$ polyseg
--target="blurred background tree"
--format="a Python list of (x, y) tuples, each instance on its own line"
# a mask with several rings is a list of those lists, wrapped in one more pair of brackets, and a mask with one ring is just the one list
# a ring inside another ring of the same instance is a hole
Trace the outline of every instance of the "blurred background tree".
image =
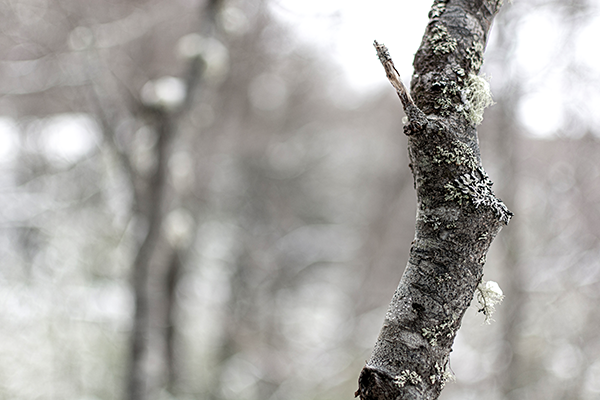
[[(388, 303), (404, 267), (414, 228), (414, 196), (397, 100), (381, 75), (381, 85), (360, 92), (344, 81), (343, 70), (322, 47), (297, 40), (297, 29), (280, 20), (280, 2), (261, 0), (153, 0), (147, 1), (1, 0), (0, 73), (0, 288), (0, 397), (10, 399), (288, 399), (351, 398), (357, 376), (374, 343)], [(600, 397), (600, 312), (597, 308), (600, 285), (600, 201), (598, 64), (592, 56), (599, 18), (597, 1), (520, 0), (506, 5), (495, 24), (485, 63), (497, 104), (488, 110), (480, 130), (483, 159), (500, 196), (517, 215), (495, 243), (486, 265), (486, 277), (498, 281), (507, 296), (489, 327), (474, 307), (467, 315), (450, 362), (457, 379), (442, 393), (444, 399), (594, 399)], [(529, 59), (531, 46), (544, 47), (546, 59)], [(371, 48), (372, 36), (355, 45)]]

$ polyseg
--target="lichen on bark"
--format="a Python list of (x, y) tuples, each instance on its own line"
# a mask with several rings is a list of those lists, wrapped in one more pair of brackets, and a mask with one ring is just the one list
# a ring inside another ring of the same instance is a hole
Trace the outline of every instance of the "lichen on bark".
[(370, 358), (360, 374), (357, 395), (361, 400), (422, 399), (436, 399), (449, 378), (447, 368), (451, 347), (464, 315), (483, 276), (483, 266), (489, 246), (503, 225), (509, 222), (512, 214), (491, 190), (492, 183), (481, 164), (476, 128), (485, 105), (489, 105), (478, 75), (483, 59), (483, 52), (493, 17), (499, 10), (500, 2), (496, 0), (436, 0), (429, 14), (430, 20), (420, 47), (416, 54), (410, 94), (403, 85), (385, 46), (374, 43), (388, 78), (398, 93), (408, 118), (403, 130), (407, 136), (410, 165), (414, 177), (418, 208), (415, 235), (406, 268), (388, 309), (381, 331)]

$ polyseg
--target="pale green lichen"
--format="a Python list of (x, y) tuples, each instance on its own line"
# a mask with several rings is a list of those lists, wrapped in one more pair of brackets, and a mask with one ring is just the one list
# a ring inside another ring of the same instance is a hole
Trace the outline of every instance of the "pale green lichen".
[(485, 108), (494, 104), (489, 83), (486, 79), (478, 75), (470, 74), (465, 87), (461, 92), (463, 101), (465, 105), (464, 110), (465, 118), (474, 125), (479, 125), (482, 121)]
[(445, 197), (446, 200), (458, 200), (459, 204), (463, 204), (461, 194), (468, 197), (476, 208), (483, 205), (491, 208), (501, 221), (507, 224), (512, 216), (512, 214), (504, 204), (503, 202), (496, 198), (491, 188), (493, 183), (482, 168), (478, 166), (477, 170), (460, 176), (454, 180), (454, 184), (448, 183), (444, 186), (448, 191)]
[(435, 55), (439, 55), (452, 53), (457, 47), (457, 40), (450, 35), (445, 25), (441, 23), (436, 23), (431, 29), (429, 37), (429, 41), (432, 47), (433, 51)]
[(439, 325), (433, 327), (433, 329), (426, 328), (422, 328), (421, 332), (423, 337), (428, 340), (429, 344), (433, 347), (437, 346), (439, 339), (444, 337), (451, 338), (455, 332), (451, 327), (457, 319), (453, 318), (446, 322)]
[(469, 145), (461, 141), (455, 140), (452, 147), (449, 149), (442, 148), (441, 146), (436, 146), (437, 153), (433, 156), (433, 162), (439, 164), (443, 162), (450, 164), (454, 164), (459, 166), (463, 165), (467, 166), (470, 170), (474, 170), (478, 168), (479, 164), (476, 160), (473, 150)]
[[(441, 94), (436, 98), (436, 102), (434, 106), (435, 109), (439, 110), (439, 115), (446, 116), (450, 115), (453, 110), (457, 108), (454, 104), (453, 97), (456, 97), (456, 102), (460, 101), (458, 99), (462, 98), (461, 89), (458, 84), (454, 81), (442, 81), (434, 83), (433, 87), (442, 87)], [(457, 111), (462, 111), (462, 105), (459, 105)]]
[(442, 15), (446, 8), (446, 1), (448, 0), (436, 0), (432, 6), (432, 7), (428, 15), (430, 19), (438, 18)]
[(451, 274), (445, 273), (442, 275), (436, 275), (435, 278), (438, 284), (440, 284), (444, 282), (445, 281), (450, 281), (452, 278)]
[(451, 372), (447, 360), (444, 368), (437, 361), (435, 364), (435, 374), (429, 377), (432, 384), (435, 384), (438, 380), (443, 388), (447, 382), (456, 380), (454, 374)]
[(495, 311), (495, 306), (501, 302), (504, 298), (503, 293), (497, 282), (491, 281), (484, 281), (482, 280), (476, 289), (478, 290), (477, 297), (478, 301), (481, 307), (478, 311), (483, 313), (485, 317), (485, 323), (490, 324), (492, 320), (492, 316)]
[(458, 66), (454, 66), (453, 69), (454, 72), (461, 78), (462, 78), (466, 75), (465, 71), (462, 67)]
[(444, 185), (445, 192), (444, 197), (444, 201), (456, 201), (459, 205), (463, 205), (463, 201), (471, 201), (476, 208), (483, 205), (491, 208), (502, 222), (508, 223), (512, 214), (502, 202), (496, 198), (491, 188), (493, 184), (475, 156), (473, 149), (467, 144), (458, 140), (454, 140), (451, 147), (447, 149), (440, 146), (436, 146), (436, 151), (432, 158), (432, 162), (436, 164), (446, 163), (466, 167), (469, 171), (450, 182)]
[(422, 383), (422, 380), (420, 376), (414, 371), (407, 370), (403, 370), (400, 374), (394, 378), (394, 381), (398, 386), (403, 387), (408, 383), (412, 384), (413, 385), (417, 385)]
[(483, 59), (484, 47), (483, 43), (476, 38), (473, 43), (473, 45), (466, 49), (466, 58), (469, 62), (470, 66), (473, 71), (478, 72), (481, 67), (483, 63)]
[(442, 376), (442, 388), (444, 387), (447, 382), (454, 382), (456, 379), (455, 375), (453, 374), (449, 368), (447, 368), (444, 372)]
[(437, 97), (436, 102), (434, 107), (438, 110), (439, 110), (439, 115), (443, 116), (447, 116), (451, 115), (452, 108), (453, 104), (451, 100), (449, 98), (445, 97)]
[(421, 218), (422, 220), (425, 224), (430, 223), (432, 224), (434, 230), (436, 230), (441, 226), (442, 222), (439, 217), (432, 215), (423, 215)]
[(463, 205), (463, 200), (468, 201), (469, 197), (453, 184), (449, 182), (449, 183), (445, 184), (444, 187), (446, 191), (444, 198), (445, 201), (456, 201), (459, 205)]

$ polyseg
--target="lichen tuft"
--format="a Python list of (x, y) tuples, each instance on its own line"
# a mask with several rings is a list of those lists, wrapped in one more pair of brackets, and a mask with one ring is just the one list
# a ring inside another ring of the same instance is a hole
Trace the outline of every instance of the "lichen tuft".
[(492, 320), (492, 315), (495, 311), (495, 306), (501, 302), (504, 298), (503, 293), (497, 282), (491, 281), (484, 281), (482, 280), (476, 289), (478, 290), (477, 297), (478, 301), (481, 307), (478, 312), (482, 312), (485, 316), (485, 323), (490, 324)]
[(478, 75), (470, 74), (466, 86), (461, 93), (465, 104), (464, 112), (467, 119), (474, 125), (479, 125), (482, 121), (485, 108), (494, 104), (489, 83), (486, 79)]

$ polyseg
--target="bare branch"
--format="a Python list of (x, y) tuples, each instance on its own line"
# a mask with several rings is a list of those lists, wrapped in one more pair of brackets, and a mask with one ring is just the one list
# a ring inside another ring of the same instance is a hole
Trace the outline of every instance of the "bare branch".
[(410, 120), (414, 120), (424, 116), (422, 112), (417, 107), (401, 80), (400, 75), (395, 66), (387, 48), (384, 44), (380, 44), (375, 40), (373, 44), (376, 49), (377, 55), (385, 70), (387, 78), (395, 89), (403, 105), (404, 110)]
[(491, 22), (499, 6), (498, 0), (485, 0), (477, 2), (457, 1), (435, 1), (424, 38), (415, 58), (415, 70), (411, 84), (412, 97), (403, 84), (386, 47), (374, 41), (375, 49), (390, 82), (397, 92), (409, 121), (403, 128), (408, 137), (408, 151), (417, 197), (417, 216), (414, 240), (411, 245), (409, 259), (397, 289), (392, 298), (381, 330), (371, 356), (360, 374), (356, 396), (363, 400), (436, 400), (450, 377), (449, 356), (462, 319), (482, 278), (487, 251), (498, 232), (509, 220), (512, 214), (491, 190), (492, 183), (481, 164), (476, 127), (479, 118), (470, 117), (468, 110), (479, 109), (479, 101), (470, 100), (468, 95), (477, 89), (473, 83), (483, 60), (483, 50)]

